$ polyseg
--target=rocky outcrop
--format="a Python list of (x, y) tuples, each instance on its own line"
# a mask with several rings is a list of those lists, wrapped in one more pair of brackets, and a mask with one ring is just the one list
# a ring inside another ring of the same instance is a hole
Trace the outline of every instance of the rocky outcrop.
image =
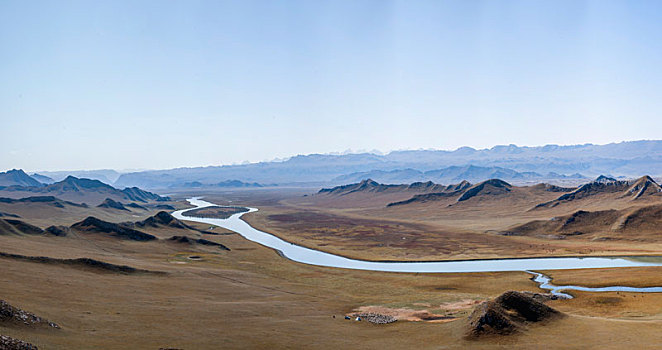
[(616, 179), (601, 175), (592, 182), (582, 185), (570, 192), (564, 194), (553, 200), (536, 205), (533, 209), (546, 208), (552, 208), (564, 203), (571, 202), (598, 195), (610, 194), (614, 194), (616, 198), (629, 198), (632, 200), (638, 200), (652, 196), (662, 196), (662, 187), (648, 176), (644, 176), (638, 179), (628, 181)]
[(38, 350), (38, 347), (30, 343), (4, 335), (0, 335), (0, 350)]
[(358, 313), (353, 315), (353, 317), (358, 317), (359, 319), (367, 321), (376, 324), (387, 324), (392, 323), (397, 321), (397, 319), (393, 316), (376, 313)]
[(102, 233), (111, 235), (119, 238), (138, 241), (147, 241), (156, 240), (155, 236), (119, 224), (107, 222), (94, 217), (88, 217), (88, 218), (71, 226), (71, 228), (88, 233)]
[(639, 199), (651, 195), (662, 195), (662, 187), (658, 184), (649, 176), (644, 176), (631, 183), (630, 187), (629, 187), (624, 195), (629, 197), (633, 200)]
[(164, 211), (160, 211), (155, 215), (148, 218), (142, 221), (137, 222), (133, 223), (138, 227), (153, 227), (151, 228), (168, 227), (182, 229), (193, 229), (176, 218), (175, 218), (170, 214)]
[(34, 314), (13, 306), (3, 300), (0, 300), (0, 325), (7, 326), (17, 326), (40, 327), (54, 328), (58, 329), (61, 327), (55, 323), (42, 318)]
[(67, 236), (70, 231), (69, 227), (63, 226), (57, 226), (53, 225), (45, 229), (45, 232), (52, 235), (56, 236), (61, 237)]
[(546, 305), (529, 294), (515, 291), (509, 291), (492, 300), (484, 302), (477, 306), (472, 313), (469, 318), (467, 334), (467, 338), (477, 338), (490, 335), (507, 335), (519, 332), (525, 329), (529, 324), (542, 322), (560, 317), (564, 314)]

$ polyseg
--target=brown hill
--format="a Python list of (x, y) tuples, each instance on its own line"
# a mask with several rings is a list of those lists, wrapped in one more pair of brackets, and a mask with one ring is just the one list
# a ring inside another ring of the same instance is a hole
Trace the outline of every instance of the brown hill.
[(467, 333), (468, 338), (473, 339), (490, 335), (507, 335), (523, 331), (529, 324), (536, 323), (561, 317), (563, 314), (537, 300), (528, 294), (514, 291), (508, 291), (493, 300), (484, 302), (476, 307), (469, 318), (469, 323)]
[(411, 184), (403, 184), (395, 185), (378, 183), (372, 180), (365, 180), (358, 183), (351, 184), (330, 188), (322, 189), (315, 195), (309, 197), (305, 200), (311, 202), (327, 207), (332, 207), (343, 208), (352, 207), (375, 208), (387, 206), (388, 204), (403, 201), (412, 198), (413, 195), (451, 192), (460, 190), (471, 185), (467, 182), (447, 186), (430, 182), (415, 182)]
[(629, 196), (633, 200), (652, 195), (662, 195), (662, 187), (658, 184), (649, 176), (644, 176), (631, 183), (630, 187), (627, 190), (625, 196)]
[(474, 197), (495, 196), (505, 194), (511, 191), (512, 185), (504, 181), (497, 179), (491, 179), (475, 185), (467, 189), (457, 200), (459, 202), (465, 201)]
[(23, 234), (32, 235), (36, 235), (43, 234), (45, 231), (38, 227), (16, 219), (0, 219), (0, 235), (7, 235), (11, 234), (16, 235), (25, 235)]
[(648, 176), (644, 176), (638, 179), (631, 181), (618, 180), (604, 176), (600, 176), (596, 180), (580, 186), (573, 191), (564, 194), (553, 200), (536, 205), (533, 209), (542, 208), (552, 208), (562, 204), (576, 201), (597, 196), (613, 195), (615, 199), (626, 198), (624, 199), (638, 200), (653, 196), (662, 196), (662, 189), (653, 179)]
[(508, 235), (519, 235), (538, 236), (556, 238), (563, 238), (571, 236), (578, 236), (592, 238), (626, 239), (631, 238), (641, 239), (658, 235), (662, 226), (662, 204), (657, 204), (641, 207), (634, 207), (618, 210), (610, 210), (588, 211), (580, 210), (568, 215), (555, 217), (548, 220), (535, 220), (512, 228), (502, 233)]
[(371, 179), (367, 179), (357, 183), (321, 189), (318, 193), (321, 194), (344, 195), (361, 192), (362, 193), (380, 193), (387, 192), (391, 193), (398, 192), (441, 192), (447, 190), (447, 186), (436, 184), (430, 181), (426, 182), (415, 182), (409, 185), (405, 184), (381, 184)]
[(437, 202), (441, 205), (446, 206), (452, 205), (457, 202), (463, 202), (473, 198), (479, 199), (508, 200), (519, 203), (526, 203), (530, 202), (529, 206), (542, 198), (549, 198), (550, 194), (557, 192), (567, 192), (573, 190), (566, 188), (543, 183), (532, 186), (517, 187), (499, 179), (492, 179), (473, 185), (465, 181), (459, 184), (446, 186), (446, 192), (419, 194), (405, 200), (389, 203), (388, 207), (417, 203)]
[(115, 237), (125, 239), (139, 241), (148, 241), (158, 239), (154, 236), (123, 225), (107, 222), (94, 217), (88, 217), (88, 218), (71, 226), (71, 228), (82, 232), (91, 233), (97, 233), (108, 234)]
[(461, 183), (447, 186), (442, 189), (442, 192), (437, 192), (421, 194), (415, 195), (409, 199), (401, 201), (389, 203), (387, 206), (391, 207), (392, 206), (404, 205), (414, 203), (423, 203), (433, 201), (437, 201), (441, 199), (451, 198), (460, 196), (466, 190), (472, 185), (467, 181), (462, 181)]

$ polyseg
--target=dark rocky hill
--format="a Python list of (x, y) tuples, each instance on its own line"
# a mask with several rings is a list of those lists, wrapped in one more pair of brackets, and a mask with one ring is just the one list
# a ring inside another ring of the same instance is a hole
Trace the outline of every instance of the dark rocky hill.
[(525, 330), (528, 325), (561, 317), (563, 314), (539, 301), (532, 296), (525, 293), (513, 291), (508, 291), (493, 300), (484, 302), (476, 307), (470, 316), (467, 333), (467, 337), (471, 339), (492, 335), (508, 335)]
[(457, 200), (459, 202), (468, 200), (475, 197), (492, 196), (504, 194), (510, 192), (512, 187), (509, 183), (499, 179), (491, 179), (475, 185), (467, 189)]
[(44, 230), (36, 226), (27, 223), (18, 219), (0, 218), (0, 235), (39, 235), (44, 233)]
[(120, 210), (129, 211), (121, 202), (115, 201), (109, 198), (106, 198), (101, 204), (96, 207), (103, 208)]
[(164, 211), (160, 211), (155, 215), (148, 218), (142, 221), (136, 222), (133, 224), (138, 227), (153, 227), (151, 228), (168, 227), (182, 229), (194, 229), (175, 218), (170, 214)]
[(107, 222), (94, 217), (89, 217), (82, 221), (74, 224), (70, 227), (81, 232), (103, 234), (119, 238), (138, 241), (145, 241), (156, 240), (155, 236), (119, 224)]
[(634, 200), (644, 199), (650, 196), (662, 196), (662, 188), (649, 176), (644, 176), (638, 179), (629, 181), (616, 179), (601, 175), (593, 181), (580, 186), (571, 192), (566, 193), (551, 201), (539, 204), (534, 208), (552, 208), (564, 203), (572, 202), (599, 195), (610, 194), (614, 194), (616, 198), (628, 198)]

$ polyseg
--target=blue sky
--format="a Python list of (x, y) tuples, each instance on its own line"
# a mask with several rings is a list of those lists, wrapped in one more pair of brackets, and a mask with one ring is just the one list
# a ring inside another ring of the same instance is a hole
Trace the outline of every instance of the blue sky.
[(215, 1), (6, 1), (0, 1), (0, 169), (19, 168), (38, 170), (110, 168), (163, 168), (214, 165), (266, 160), (298, 154), (335, 152), (344, 150), (451, 149), (465, 145), (480, 148), (512, 143), (523, 145), (599, 143), (662, 138), (662, 2), (646, 1)]

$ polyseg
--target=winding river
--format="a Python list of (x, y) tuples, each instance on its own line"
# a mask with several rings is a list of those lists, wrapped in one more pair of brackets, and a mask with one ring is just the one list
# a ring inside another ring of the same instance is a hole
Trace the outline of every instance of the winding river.
[(551, 283), (551, 278), (531, 270), (579, 269), (594, 268), (605, 268), (651, 266), (662, 266), (662, 260), (650, 260), (621, 257), (574, 257), (540, 258), (498, 259), (451, 261), (399, 262), (381, 262), (356, 260), (300, 246), (287, 242), (271, 234), (255, 229), (240, 218), (244, 214), (257, 211), (257, 208), (249, 208), (248, 212), (234, 214), (226, 219), (205, 218), (186, 216), (182, 215), (187, 211), (217, 205), (197, 198), (191, 198), (187, 200), (196, 207), (177, 211), (172, 214), (175, 218), (214, 225), (234, 231), (249, 240), (279, 251), (284, 257), (297, 262), (313, 265), (330, 267), (390, 272), (429, 273), (493, 272), (506, 271), (524, 271), (534, 275), (533, 280), (539, 284), (541, 288), (560, 296), (569, 297), (568, 294), (561, 293), (562, 290), (601, 291), (662, 292), (662, 287), (640, 288), (616, 286), (611, 287), (595, 288), (576, 286), (556, 286)]

